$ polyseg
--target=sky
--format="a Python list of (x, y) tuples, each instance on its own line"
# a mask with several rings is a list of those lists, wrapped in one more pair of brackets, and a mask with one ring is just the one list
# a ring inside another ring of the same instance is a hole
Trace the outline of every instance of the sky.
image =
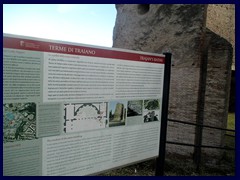
[(120, 103), (124, 104), (124, 108), (128, 107), (127, 106), (127, 101), (111, 101), (109, 105), (109, 113), (111, 110), (113, 114), (114, 113), (116, 108), (116, 104), (119, 103)]
[(6, 33), (20, 35), (57, 40), (87, 44), (92, 45), (104, 46), (108, 47), (112, 47), (112, 38), (113, 30), (115, 23), (116, 13), (115, 4), (43, 4), (19, 4), (15, 5), (11, 4), (3, 4), (3, 33)]

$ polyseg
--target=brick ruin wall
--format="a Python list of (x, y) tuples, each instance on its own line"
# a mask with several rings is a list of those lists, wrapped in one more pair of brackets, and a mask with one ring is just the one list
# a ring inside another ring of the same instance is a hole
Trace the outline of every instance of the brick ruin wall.
[(208, 4), (207, 17), (207, 21), (206, 26), (212, 31), (219, 35), (225, 39), (229, 42), (230, 42), (233, 48), (232, 70), (231, 88), (229, 104), (229, 111), (231, 112), (235, 112), (235, 98), (236, 94), (235, 90), (236, 86), (235, 73), (235, 4), (210, 4), (209, 6)]
[[(205, 33), (207, 9), (207, 5), (181, 5), (159, 4), (143, 5), (131, 4), (126, 5), (121, 4), (116, 5), (117, 13), (116, 22), (113, 35), (113, 47), (158, 53), (162, 53), (168, 51), (172, 52), (172, 66), (169, 103), (169, 118), (196, 123), (197, 119), (199, 90), (201, 86), (199, 82), (201, 68), (200, 70), (202, 51), (206, 47), (208, 56), (207, 82), (205, 100), (205, 111), (204, 124), (219, 127), (226, 127), (226, 102), (228, 97), (229, 83), (228, 84), (231, 61), (231, 45), (224, 39), (209, 30)], [(190, 144), (194, 144), (196, 131), (194, 126), (191, 126), (172, 122), (168, 122), (167, 140)], [(203, 132), (203, 145), (223, 146), (223, 137), (221, 132), (206, 128)], [(193, 155), (194, 147), (178, 146), (167, 143), (167, 153), (176, 153), (186, 155)], [(211, 155), (217, 155), (220, 151), (207, 149), (205, 153)]]
[[(207, 81), (205, 100), (205, 110), (204, 114), (205, 120), (204, 124), (206, 125), (218, 127), (223, 128), (227, 128), (227, 120), (229, 99), (231, 76), (231, 69), (235, 71), (235, 5), (231, 4), (209, 4), (207, 10), (206, 27), (211, 31), (206, 33), (209, 44), (208, 52)], [(211, 144), (214, 146), (224, 146), (224, 137), (225, 131), (221, 131), (212, 129), (205, 128), (203, 131), (203, 145)], [(210, 149), (214, 154), (218, 154), (222, 152), (215, 149)], [(209, 149), (203, 149), (206, 154)]]
[(233, 48), (233, 58), (232, 69), (235, 70), (235, 4), (209, 4), (207, 10), (207, 19), (206, 24), (207, 28), (208, 28), (228, 41), (229, 42), (230, 42)]

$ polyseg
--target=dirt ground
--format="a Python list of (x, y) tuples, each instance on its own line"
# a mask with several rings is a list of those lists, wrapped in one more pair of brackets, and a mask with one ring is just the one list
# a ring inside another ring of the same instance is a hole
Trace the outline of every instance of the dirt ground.
[[(227, 157), (227, 154), (220, 159), (216, 160), (217, 159), (212, 159), (204, 160), (203, 158), (203, 163), (200, 167), (199, 171), (196, 170), (196, 167), (193, 162), (192, 159), (178, 156), (167, 157), (165, 163), (164, 177), (165, 176), (234, 176), (235, 174), (235, 165), (234, 158), (230, 157)], [(155, 174), (155, 160), (149, 160), (144, 162), (118, 169), (109, 171), (101, 174), (98, 176), (154, 176)]]

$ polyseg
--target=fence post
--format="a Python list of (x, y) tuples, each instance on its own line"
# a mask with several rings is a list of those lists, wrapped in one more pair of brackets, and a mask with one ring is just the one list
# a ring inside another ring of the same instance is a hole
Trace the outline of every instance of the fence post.
[(169, 93), (170, 85), (171, 64), (171, 58), (172, 54), (170, 53), (164, 53), (165, 57), (164, 75), (163, 90), (162, 109), (161, 123), (160, 132), (159, 152), (159, 155), (156, 161), (155, 177), (156, 176), (163, 176), (164, 174), (165, 155), (166, 143), (167, 128), (168, 112)]
[(208, 49), (206, 39), (203, 43), (201, 53), (200, 69), (199, 88), (198, 96), (197, 113), (196, 124), (199, 124), (196, 126), (195, 133), (195, 143), (194, 154), (193, 159), (196, 166), (196, 170), (199, 171), (201, 162), (201, 152), (202, 140), (202, 136), (204, 120), (204, 113), (205, 99), (206, 85), (207, 77), (208, 57)]

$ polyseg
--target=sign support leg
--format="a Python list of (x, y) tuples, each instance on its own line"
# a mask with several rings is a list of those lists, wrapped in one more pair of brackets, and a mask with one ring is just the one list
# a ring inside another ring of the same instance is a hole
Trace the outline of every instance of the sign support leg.
[(159, 151), (159, 155), (156, 162), (155, 176), (163, 176), (164, 174), (165, 155), (166, 143), (167, 128), (168, 112), (169, 93), (170, 85), (171, 64), (171, 58), (172, 54), (170, 53), (164, 53), (165, 57), (164, 77), (163, 91), (162, 108), (161, 124), (160, 135)]

